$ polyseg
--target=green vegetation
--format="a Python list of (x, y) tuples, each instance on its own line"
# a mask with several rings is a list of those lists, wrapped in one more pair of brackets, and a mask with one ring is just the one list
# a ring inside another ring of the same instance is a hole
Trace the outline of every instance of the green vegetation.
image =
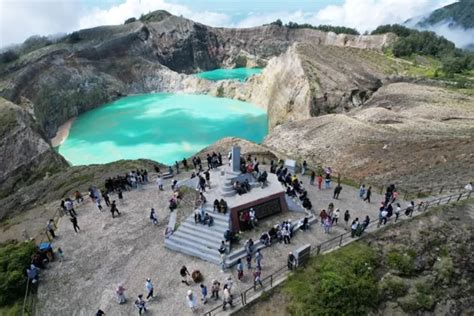
[(474, 28), (474, 1), (470, 0), (460, 0), (460, 1), (446, 6), (434, 11), (431, 15), (416, 25), (423, 27), (433, 25), (441, 22), (448, 21), (451, 23), (455, 23), (464, 28)]
[(19, 58), (19, 54), (16, 51), (12, 50), (8, 50), (0, 54), (0, 62), (3, 63), (9, 63)]
[(381, 298), (391, 299), (404, 296), (408, 292), (409, 287), (402, 278), (394, 275), (389, 275), (382, 280), (379, 284), (379, 289), (381, 294)]
[(18, 299), (22, 298), (25, 292), (27, 279), (25, 269), (30, 264), (32, 255), (36, 249), (36, 246), (34, 242), (21, 243), (13, 242), (9, 242), (4, 244), (0, 245), (0, 306), (12, 305), (17, 302)]
[(283, 25), (282, 21), (279, 19), (269, 24), (272, 25), (276, 25), (280, 27), (284, 26), (291, 29), (313, 29), (322, 31), (327, 32), (333, 32), (337, 34), (343, 34), (360, 35), (360, 33), (355, 29), (342, 26), (322, 25), (315, 26), (307, 23), (301, 24), (299, 24), (295, 22), (291, 22), (291, 21), (285, 25)]
[(138, 20), (134, 17), (132, 17), (130, 18), (126, 20), (125, 20), (124, 24), (127, 24), (132, 23), (137, 21)]
[(304, 270), (299, 271), (286, 282), (283, 289), (288, 296), (290, 302), (288, 309), (291, 315), (364, 315), (376, 307), (379, 301), (378, 296), (377, 280), (374, 272), (378, 265), (377, 255), (374, 249), (362, 243), (354, 243), (324, 256), (312, 257)]
[(400, 249), (391, 249), (387, 254), (387, 260), (388, 266), (392, 269), (396, 271), (401, 275), (406, 276), (411, 276), (414, 272), (414, 262), (416, 255), (416, 253), (410, 250)]
[(391, 32), (399, 36), (398, 40), (392, 45), (391, 52), (396, 57), (412, 57), (416, 55), (430, 56), (441, 61), (441, 66), (436, 73), (435, 77), (439, 76), (439, 70), (442, 70), (445, 75), (452, 78), (456, 74), (466, 73), (474, 69), (474, 53), (470, 53), (457, 48), (454, 44), (443, 37), (437, 35), (433, 32), (425, 31), (420, 31), (407, 28), (401, 25), (393, 24), (395, 25), (384, 25), (380, 26), (371, 33), (373, 35)]

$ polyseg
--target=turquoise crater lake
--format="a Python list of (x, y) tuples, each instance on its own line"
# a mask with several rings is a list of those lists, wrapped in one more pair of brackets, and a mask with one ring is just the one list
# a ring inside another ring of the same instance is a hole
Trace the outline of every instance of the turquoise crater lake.
[(205, 147), (224, 137), (238, 137), (259, 143), (262, 142), (268, 131), (266, 111), (249, 103), (225, 98), (219, 98), (203, 95), (170, 94), (160, 93), (129, 96), (87, 112), (77, 117), (73, 124), (65, 141), (59, 146), (59, 153), (65, 157), (72, 165), (83, 165), (99, 163), (106, 163), (122, 159), (130, 159), (147, 158), (167, 164), (171, 164), (185, 157), (189, 157)]
[(235, 68), (233, 69), (218, 69), (210, 71), (202, 72), (195, 75), (198, 77), (204, 79), (213, 81), (226, 80), (238, 80), (243, 82), (253, 75), (261, 73), (263, 69), (261, 68)]

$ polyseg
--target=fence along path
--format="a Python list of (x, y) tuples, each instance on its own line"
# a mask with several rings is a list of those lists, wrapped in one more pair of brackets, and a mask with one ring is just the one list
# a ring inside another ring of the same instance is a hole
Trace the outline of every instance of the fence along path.
[[(233, 299), (234, 308), (233, 312), (245, 307), (248, 304), (253, 302), (259, 298), (264, 289), (268, 290), (276, 286), (286, 280), (290, 273), (286, 263), (266, 277), (262, 279), (263, 288), (259, 287), (256, 289), (252, 286), (246, 289), (241, 290), (241, 294)], [(418, 216), (431, 207), (442, 205), (469, 199), (471, 196), (472, 191), (467, 191), (424, 201), (417, 205), (409, 217), (404, 215), (407, 208), (402, 209), (399, 221), (404, 221), (414, 216)], [(362, 237), (351, 237), (351, 232), (347, 232), (318, 244), (311, 245), (311, 255), (316, 255), (323, 254), (343, 246)], [(230, 310), (224, 311), (221, 304), (203, 314), (207, 316), (216, 315), (227, 315)], [(378, 220), (373, 220), (369, 225), (365, 231), (369, 233), (378, 230)]]

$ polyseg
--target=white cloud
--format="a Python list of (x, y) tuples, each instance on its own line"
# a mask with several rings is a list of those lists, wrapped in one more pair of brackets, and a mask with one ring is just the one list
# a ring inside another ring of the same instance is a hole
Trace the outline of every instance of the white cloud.
[(315, 16), (315, 20), (323, 24), (339, 25), (353, 27), (361, 31), (372, 30), (378, 26), (384, 24), (402, 23), (408, 19), (417, 16), (426, 14), (437, 8), (441, 7), (447, 4), (456, 2), (452, 0), (359, 0), (346, 0), (341, 6), (331, 5), (319, 11)]
[(186, 6), (171, 3), (161, 0), (127, 0), (123, 3), (112, 7), (108, 9), (95, 9), (89, 14), (80, 19), (80, 28), (86, 28), (101, 25), (111, 25), (123, 23), (127, 18), (134, 17), (138, 17), (142, 14), (157, 10), (166, 10), (175, 15), (182, 16), (199, 22), (205, 24), (213, 26), (219, 26), (228, 24), (230, 20), (229, 16), (221, 13), (206, 11), (198, 12), (194, 12)]
[(285, 23), (290, 21), (300, 23), (307, 23), (315, 25), (324, 24), (352, 27), (357, 29), (362, 32), (375, 29), (379, 25), (385, 24), (402, 23), (410, 18), (426, 14), (442, 6), (455, 2), (455, 0), (346, 0), (342, 5), (329, 5), (317, 12), (311, 12), (295, 11), (291, 12), (285, 11), (255, 14), (251, 15), (235, 24), (236, 27), (251, 27), (269, 23), (278, 19)]
[[(0, 0), (0, 47), (21, 42), (30, 36), (35, 34), (44, 35), (59, 33), (67, 33), (78, 29), (106, 25), (121, 24), (129, 17), (138, 17), (151, 11), (162, 9), (211, 26), (250, 27), (261, 25), (280, 19), (285, 23), (291, 21), (299, 23), (343, 25), (356, 28), (360, 31), (370, 30), (381, 24), (394, 23), (401, 23), (409, 18), (426, 14), (434, 9), (456, 1), (452, 0), (347, 0), (341, 5), (330, 5), (317, 12), (309, 12), (300, 10), (294, 11), (285, 10), (268, 12), (256, 11), (251, 8), (242, 7), (243, 11), (247, 10), (247, 15), (240, 19), (240, 14), (226, 14), (213, 11), (192, 11), (190, 7), (166, 0), (125, 0), (121, 3), (104, 8), (86, 6), (87, 2), (82, 2), (78, 0)], [(232, 19), (238, 17), (237, 21)]]
[(79, 2), (77, 1), (66, 2), (57, 0), (46, 0), (42, 1), (36, 0), (27, 1), (23, 0), (0, 0), (0, 48), (15, 43), (23, 42), (27, 38), (35, 34), (45, 35), (59, 33), (69, 32), (77, 28), (77, 17), (84, 13)]
[(456, 46), (462, 48), (474, 44), (474, 28), (469, 29), (465, 29), (460, 26), (454, 26), (450, 25), (450, 21), (443, 21), (435, 25), (423, 29), (426, 30), (432, 31), (442, 36), (456, 44)]

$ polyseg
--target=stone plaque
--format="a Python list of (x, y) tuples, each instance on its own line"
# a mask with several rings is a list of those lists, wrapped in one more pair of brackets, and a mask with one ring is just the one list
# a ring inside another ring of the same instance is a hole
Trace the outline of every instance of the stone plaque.
[(311, 244), (306, 244), (294, 251), (294, 254), (297, 260), (297, 265), (299, 266), (307, 262), (307, 261), (310, 257)]
[[(282, 211), (279, 197), (276, 198), (258, 205), (251, 206), (254, 209), (257, 220), (260, 220), (265, 218), (276, 214)], [(246, 222), (242, 221), (243, 215), (244, 212), (248, 212), (250, 208), (246, 208), (239, 211), (238, 212), (239, 226), (241, 230), (246, 230), (251, 228)]]

